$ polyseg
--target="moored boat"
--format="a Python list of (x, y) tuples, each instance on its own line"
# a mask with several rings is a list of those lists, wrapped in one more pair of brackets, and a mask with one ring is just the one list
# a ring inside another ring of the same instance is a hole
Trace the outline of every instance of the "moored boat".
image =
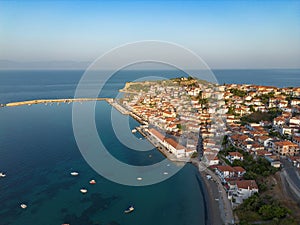
[(78, 176), (79, 174), (79, 173), (74, 171), (74, 172), (69, 173), (73, 176)]
[(6, 174), (1, 172), (0, 175), (1, 179), (2, 178), (6, 177)]
[(96, 182), (93, 178), (92, 181), (91, 179), (89, 183), (92, 184), (96, 184)]
[(27, 205), (23, 203), (19, 206), (23, 209), (26, 209), (27, 207)]
[(132, 206), (128, 207), (124, 212), (125, 213), (130, 213), (134, 211), (134, 207)]
[(83, 188), (79, 190), (81, 191), (80, 192), (84, 194), (87, 193), (87, 189)]

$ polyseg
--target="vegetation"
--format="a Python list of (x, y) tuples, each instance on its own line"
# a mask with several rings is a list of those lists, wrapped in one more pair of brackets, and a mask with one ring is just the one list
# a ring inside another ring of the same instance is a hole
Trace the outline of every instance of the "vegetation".
[(131, 83), (129, 87), (128, 88), (129, 91), (143, 91), (148, 92), (150, 90), (150, 86), (148, 85), (137, 83)]
[(199, 104), (204, 105), (206, 105), (208, 103), (208, 99), (204, 98), (200, 98), (199, 100)]
[(267, 94), (262, 94), (258, 97), (261, 99), (262, 103), (266, 105), (267, 104), (269, 103), (269, 99), (274, 97), (274, 92), (271, 92)]
[[(257, 111), (245, 116), (241, 117), (241, 120), (242, 124), (249, 123), (257, 123), (261, 121), (273, 121), (274, 118), (281, 114), (281, 111), (275, 108), (271, 108), (268, 112), (263, 112)], [(250, 109), (251, 111), (251, 108)]]
[(270, 222), (265, 224), (288, 224), (290, 221), (290, 224), (296, 224), (292, 219), (286, 217), (291, 213), (288, 209), (282, 206), (276, 201), (271, 197), (267, 195), (263, 196), (255, 194), (247, 199), (235, 210), (240, 220), (240, 224), (251, 224), (251, 222), (255, 222), (264, 220)]
[(235, 107), (231, 106), (228, 108), (228, 114), (237, 116), (238, 115), (235, 111)]
[(236, 96), (243, 97), (247, 95), (247, 92), (245, 91), (234, 88), (230, 90), (231, 93)]
[(198, 156), (198, 152), (194, 152), (191, 156), (191, 158), (196, 158)]
[(186, 125), (184, 124), (177, 124), (177, 128), (180, 130), (186, 130)]

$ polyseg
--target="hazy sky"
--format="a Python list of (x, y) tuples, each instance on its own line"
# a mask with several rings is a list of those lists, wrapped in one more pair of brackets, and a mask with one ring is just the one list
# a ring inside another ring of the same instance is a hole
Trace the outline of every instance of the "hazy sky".
[(60, 1), (40, 1), (0, 1), (0, 60), (33, 61), (71, 60), (80, 61), (92, 61), (97, 57), (117, 46), (129, 42), (144, 40), (160, 40), (173, 42), (184, 46), (195, 52), (206, 61), (209, 66), (213, 68), (300, 68), (300, 1), (181, 1)]

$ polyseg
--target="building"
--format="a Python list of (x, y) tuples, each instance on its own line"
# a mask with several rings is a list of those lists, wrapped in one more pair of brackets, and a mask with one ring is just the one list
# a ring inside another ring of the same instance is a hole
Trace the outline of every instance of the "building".
[(177, 158), (185, 157), (186, 156), (186, 152), (185, 147), (176, 142), (174, 139), (170, 138), (165, 138), (164, 140), (164, 144), (166, 148), (170, 150), (174, 155), (176, 155)]
[(241, 204), (243, 201), (259, 191), (258, 187), (255, 181), (256, 180), (242, 180), (238, 181), (230, 181), (229, 184), (228, 198), (232, 200), (237, 204)]
[(278, 142), (273, 142), (273, 151), (274, 151), (278, 154), (284, 156), (288, 155), (292, 156), (297, 154), (298, 152), (299, 154), (299, 146), (297, 144), (290, 141), (276, 141)]
[(229, 152), (227, 157), (226, 158), (231, 162), (229, 163), (233, 163), (234, 160), (238, 160), (243, 161), (243, 155), (241, 153), (237, 152)]

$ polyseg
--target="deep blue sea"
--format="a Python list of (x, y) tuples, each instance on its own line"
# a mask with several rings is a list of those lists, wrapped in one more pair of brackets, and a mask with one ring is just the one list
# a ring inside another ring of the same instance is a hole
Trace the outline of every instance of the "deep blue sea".
[[(142, 187), (131, 187), (114, 183), (97, 174), (83, 159), (77, 147), (72, 128), (72, 104), (38, 105), (0, 108), (0, 172), (5, 172), (8, 176), (0, 179), (0, 225), (33, 225), (37, 224), (52, 225), (67, 223), (74, 225), (154, 225), (200, 225), (206, 223), (206, 206), (203, 194), (205, 190), (197, 171), (192, 165), (188, 164), (174, 176), (163, 182), (154, 185)], [(52, 98), (72, 98), (77, 84), (84, 71), (30, 71), (0, 71), (0, 103), (33, 99)], [(122, 145), (117, 138), (110, 123), (110, 116), (111, 106), (104, 102), (98, 102), (95, 115), (97, 127), (99, 135), (103, 134), (103, 142), (113, 155), (120, 160), (136, 165), (146, 165), (154, 163), (165, 158), (155, 149), (151, 150), (151, 158), (147, 157), (149, 153), (145, 154), (139, 154)], [(219, 70), (214, 71), (219, 83), (250, 83), (277, 86), (300, 86), (300, 70)], [(101, 97), (115, 97), (126, 81), (131, 81), (144, 76), (155, 76), (176, 77), (183, 76), (183, 72), (173, 71), (121, 71), (111, 78), (100, 94)], [(136, 209), (132, 214), (124, 214), (123, 210), (133, 203)], [(87, 98), (89, 91), (97, 86), (96, 81), (86, 84)], [(133, 128), (139, 124), (130, 117), (130, 127)], [(84, 195), (78, 190), (83, 187), (88, 188), (88, 193)], [(69, 176), (74, 169), (80, 173), (78, 177)], [(91, 179), (95, 179), (98, 183), (92, 186), (87, 183)], [(25, 210), (20, 208), (20, 203), (26, 203), (29, 207)]]

